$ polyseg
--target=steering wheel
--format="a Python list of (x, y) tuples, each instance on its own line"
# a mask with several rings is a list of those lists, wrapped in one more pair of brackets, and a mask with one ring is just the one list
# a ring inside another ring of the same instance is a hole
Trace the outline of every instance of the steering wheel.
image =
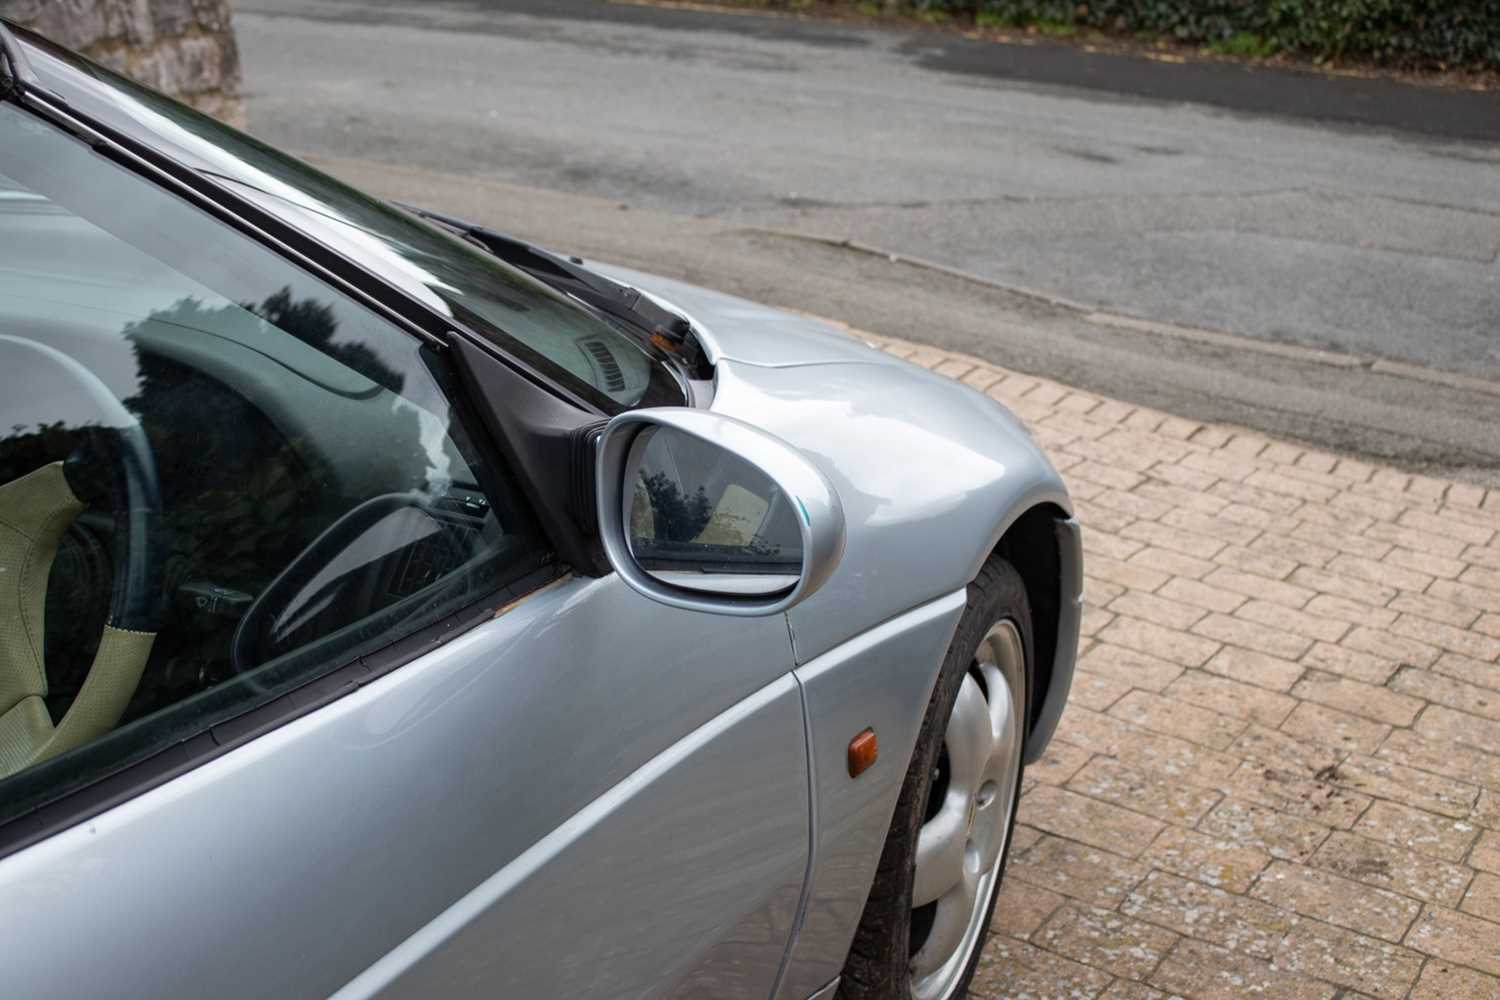
[[(160, 497), (153, 452), (141, 425), (96, 375), (72, 358), (37, 341), (0, 333), (0, 427), (34, 426), (85, 429), (85, 443), (66, 460), (47, 464), (0, 486), (0, 778), (99, 738), (117, 724), (138, 685), (156, 636), (161, 600), (157, 538)], [(89, 671), (67, 713), (54, 725), (45, 703), (48, 687), (43, 650), (45, 594), (59, 539), (82, 511), (93, 505), (114, 512), (111, 608)]]

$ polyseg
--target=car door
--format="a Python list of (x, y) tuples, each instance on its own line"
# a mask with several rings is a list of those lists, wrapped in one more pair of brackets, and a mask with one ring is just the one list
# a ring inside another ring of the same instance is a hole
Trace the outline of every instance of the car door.
[[(26, 578), (1, 616), (0, 735), (14, 737), (11, 711), (24, 702), (38, 741), (0, 755), (0, 916), (8, 940), (0, 993), (26, 997), (133, 996), (769, 996), (789, 939), (806, 868), (810, 833), (805, 728), (784, 618), (725, 618), (652, 604), (613, 577), (581, 578), (562, 566), (494, 442), (481, 431), (444, 355), (326, 283), (12, 105), (0, 103), (0, 443), (0, 528), (34, 506), (4, 490), (41, 469), (81, 493), (0, 547), (0, 570)], [(122, 578), (154, 604), (127, 656), (101, 653)], [(121, 438), (144, 439), (157, 495), (141, 502), (111, 491)]]

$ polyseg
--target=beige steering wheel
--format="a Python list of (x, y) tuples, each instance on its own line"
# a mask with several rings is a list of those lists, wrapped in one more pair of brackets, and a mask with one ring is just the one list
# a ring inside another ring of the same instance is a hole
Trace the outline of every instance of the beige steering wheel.
[(0, 487), (0, 777), (6, 776), (100, 737), (118, 723), (141, 678), (156, 634), (106, 625), (85, 681), (63, 719), (54, 725), (44, 701), (49, 689), (43, 656), (45, 598), (49, 576), (61, 536), (85, 508), (68, 484), (61, 462), (53, 462)]

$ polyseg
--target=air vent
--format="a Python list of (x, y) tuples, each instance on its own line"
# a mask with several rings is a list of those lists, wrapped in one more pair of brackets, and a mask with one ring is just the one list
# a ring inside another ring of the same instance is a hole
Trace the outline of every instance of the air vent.
[(603, 341), (596, 339), (582, 341), (581, 346), (589, 354), (602, 377), (607, 390), (613, 392), (624, 391), (626, 383), (623, 372), (619, 364)]

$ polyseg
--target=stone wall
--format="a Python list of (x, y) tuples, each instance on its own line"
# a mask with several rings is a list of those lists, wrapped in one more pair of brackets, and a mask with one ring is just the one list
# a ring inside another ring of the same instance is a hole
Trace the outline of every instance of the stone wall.
[(142, 83), (228, 121), (239, 123), (242, 117), (239, 99), (240, 65), (231, 19), (230, 0), (0, 0), (0, 14)]

